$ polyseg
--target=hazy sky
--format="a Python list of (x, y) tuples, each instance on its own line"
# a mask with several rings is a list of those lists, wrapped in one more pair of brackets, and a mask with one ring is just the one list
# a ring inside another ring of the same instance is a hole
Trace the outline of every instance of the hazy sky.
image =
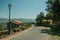
[(46, 7), (46, 2), (45, 4), (46, 0), (0, 0), (0, 18), (8, 18), (9, 17), (8, 13), (9, 15), (8, 6), (9, 2), (12, 6), (11, 11), (11, 18), (24, 18), (31, 19), (35, 19), (38, 13), (39, 14), (41, 12), (45, 12), (45, 15), (46, 13), (46, 11), (45, 11)]

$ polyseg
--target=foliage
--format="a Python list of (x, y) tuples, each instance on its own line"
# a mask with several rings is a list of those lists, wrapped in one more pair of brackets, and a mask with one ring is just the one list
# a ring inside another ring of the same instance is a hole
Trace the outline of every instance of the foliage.
[(47, 10), (48, 12), (52, 12), (53, 14), (53, 20), (56, 21), (56, 20), (59, 21), (60, 19), (60, 0), (49, 0), (45, 3), (47, 3)]
[(53, 18), (53, 14), (50, 12), (49, 11), (46, 15), (46, 19), (48, 20), (52, 20)]
[(13, 28), (13, 31), (16, 32), (20, 31), (20, 28)]
[(60, 30), (60, 23), (59, 25), (60, 21), (60, 0), (49, 0), (46, 2), (47, 6), (47, 10), (46, 8), (47, 12), (49, 12), (53, 13), (53, 21), (54, 27), (52, 28), (55, 32), (56, 29), (56, 31)]
[(29, 27), (25, 26), (23, 26), (19, 29), (24, 30), (28, 28)]
[(42, 20), (42, 22), (43, 26), (50, 27), (50, 20)]
[(29, 24), (24, 24), (19, 28), (22, 30), (24, 30), (30, 27), (31, 27), (32, 23), (27, 23)]
[(7, 29), (3, 27), (4, 26), (0, 24), (0, 31), (5, 30)]
[(44, 20), (44, 13), (43, 12), (39, 12), (41, 13), (37, 15), (36, 21), (36, 25), (41, 25), (42, 23), (43, 18)]

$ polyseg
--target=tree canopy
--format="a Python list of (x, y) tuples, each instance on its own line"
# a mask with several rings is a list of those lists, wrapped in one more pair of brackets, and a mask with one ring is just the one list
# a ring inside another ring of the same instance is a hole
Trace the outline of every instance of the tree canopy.
[(53, 18), (53, 14), (50, 12), (49, 11), (46, 15), (46, 19), (49, 20), (49, 19), (52, 20)]
[(60, 0), (49, 0), (46, 2), (47, 6), (47, 10), (46, 8), (47, 12), (52, 12), (53, 14), (53, 20), (58, 20), (56, 21), (60, 20), (59, 17), (60, 19)]
[(41, 24), (43, 19), (44, 19), (44, 12), (40, 12), (40, 14), (38, 14), (36, 20), (36, 24), (39, 25)]

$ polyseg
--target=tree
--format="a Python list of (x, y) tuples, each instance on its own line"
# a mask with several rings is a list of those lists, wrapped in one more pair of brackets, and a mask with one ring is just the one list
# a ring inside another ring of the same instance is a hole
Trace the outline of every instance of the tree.
[(43, 12), (39, 12), (41, 13), (37, 15), (36, 21), (36, 25), (41, 25), (42, 23), (43, 18), (44, 20), (44, 13)]
[(49, 12), (52, 12), (53, 14), (53, 20), (55, 21), (59, 21), (60, 19), (59, 20), (60, 16), (59, 17), (60, 13), (60, 1), (58, 0), (49, 0), (45, 3), (47, 3), (47, 9), (45, 9)]
[[(45, 3), (47, 3), (47, 10), (46, 8), (47, 12), (52, 12), (53, 14), (53, 22), (55, 29), (58, 28), (59, 28), (58, 31), (60, 28), (60, 0), (49, 0)], [(56, 27), (55, 28), (55, 26), (56, 26)]]
[(46, 15), (46, 19), (48, 20), (52, 20), (53, 18), (53, 14), (50, 12), (49, 11)]

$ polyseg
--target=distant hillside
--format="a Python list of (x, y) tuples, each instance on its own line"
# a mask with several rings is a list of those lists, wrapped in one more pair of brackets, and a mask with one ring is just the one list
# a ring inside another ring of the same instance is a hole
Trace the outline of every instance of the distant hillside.
[[(11, 21), (14, 20), (19, 20), (23, 22), (23, 23), (34, 22), (36, 21), (33, 19), (26, 19), (22, 18), (18, 18), (16, 19), (11, 19)], [(0, 18), (0, 23), (7, 23), (9, 20), (5, 18)]]
[(4, 23), (8, 22), (8, 19), (4, 18), (0, 18), (0, 23)]

